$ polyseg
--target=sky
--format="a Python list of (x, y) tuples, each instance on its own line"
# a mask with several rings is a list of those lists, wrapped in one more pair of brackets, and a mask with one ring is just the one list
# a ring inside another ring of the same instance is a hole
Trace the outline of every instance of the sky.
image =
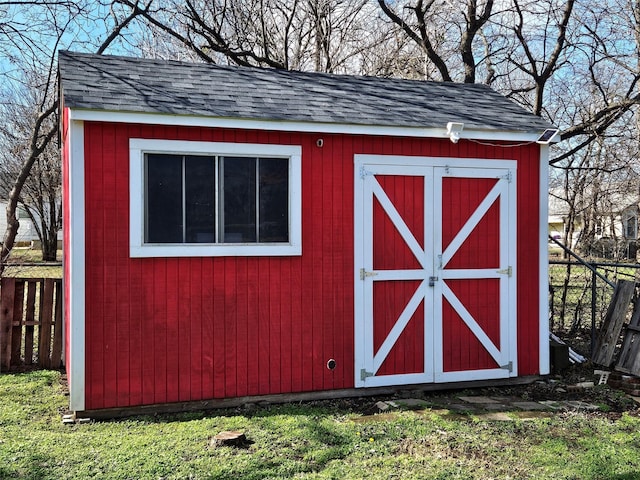
[[(95, 52), (98, 45), (104, 41), (113, 25), (114, 21), (107, 4), (100, 0), (79, 0), (79, 3), (85, 3), (85, 10), (81, 12), (72, 12), (60, 7), (48, 7), (44, 0), (40, 3), (24, 5), (15, 4), (7, 5), (0, 0), (0, 91), (6, 90), (14, 82), (20, 83), (27, 80), (22, 70), (37, 65), (43, 70), (48, 70), (54, 53), (58, 50), (65, 49), (88, 52)], [(108, 53), (126, 53), (126, 43), (118, 39), (109, 49)], [(124, 32), (125, 37), (135, 34), (135, 24)]]

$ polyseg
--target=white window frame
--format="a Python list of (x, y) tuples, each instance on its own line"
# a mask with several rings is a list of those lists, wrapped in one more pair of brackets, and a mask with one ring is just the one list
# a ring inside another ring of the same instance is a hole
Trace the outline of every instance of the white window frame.
[[(130, 256), (135, 258), (144, 257), (205, 257), (228, 256), (298, 256), (302, 254), (301, 196), (301, 146), (288, 145), (208, 142), (132, 138), (129, 142), (130, 166), (130, 219), (129, 223), (130, 233)], [(144, 156), (149, 153), (186, 155), (195, 154), (214, 156), (238, 156), (262, 158), (289, 158), (289, 243), (251, 243), (159, 244), (145, 243), (144, 238), (145, 209), (144, 188)]]

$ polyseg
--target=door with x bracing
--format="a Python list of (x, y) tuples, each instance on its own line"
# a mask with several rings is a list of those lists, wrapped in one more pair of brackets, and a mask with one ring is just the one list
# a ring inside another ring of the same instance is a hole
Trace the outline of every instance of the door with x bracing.
[(356, 293), (356, 386), (361, 387), (503, 378), (516, 375), (515, 274), (515, 161), (442, 159), (405, 157), (357, 156), (356, 161)]

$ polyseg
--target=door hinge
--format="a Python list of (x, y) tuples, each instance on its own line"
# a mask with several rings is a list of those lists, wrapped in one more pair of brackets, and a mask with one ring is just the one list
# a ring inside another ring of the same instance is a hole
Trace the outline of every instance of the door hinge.
[(513, 372), (513, 362), (511, 361), (509, 361), (508, 364), (506, 364), (499, 367), (502, 369), (504, 369), (509, 371), (510, 373)]
[(507, 277), (512, 277), (512, 272), (513, 274), (512, 267), (513, 266), (508, 266), (508, 268), (500, 270), (497, 271), (498, 274), (505, 274), (509, 276)]
[(378, 273), (376, 272), (367, 271), (363, 268), (361, 268), (360, 271), (360, 278), (361, 280), (365, 280), (366, 277), (372, 277), (378, 275)]
[(371, 372), (366, 371), (366, 369), (361, 369), (360, 372), (360, 377), (361, 381), (365, 381), (367, 377), (372, 377), (375, 375)]

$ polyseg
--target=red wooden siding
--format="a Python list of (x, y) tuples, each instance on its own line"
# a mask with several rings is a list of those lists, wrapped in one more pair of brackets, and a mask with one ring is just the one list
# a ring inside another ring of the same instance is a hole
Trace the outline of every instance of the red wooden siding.
[(540, 167), (538, 146), (534, 144), (518, 150), (517, 203), (518, 208), (517, 219), (517, 307), (518, 317), (517, 321), (518, 343), (518, 371), (520, 375), (539, 374), (540, 325), (539, 314), (539, 295), (547, 296), (547, 292), (540, 292), (539, 249), (540, 185)]
[[(389, 198), (403, 220), (420, 246), (424, 248), (424, 177), (392, 176), (376, 175), (376, 179)], [(374, 269), (378, 270), (391, 269), (415, 269), (420, 268), (419, 263), (389, 217), (384, 211), (378, 200), (374, 197), (374, 210), (373, 229), (374, 233), (373, 246)]]
[[(445, 372), (499, 368), (495, 361), (446, 299), (443, 299), (443, 342), (445, 346), (443, 360), (443, 368)], [(447, 280), (447, 285), (470, 313), (482, 329), (495, 345), (500, 345), (499, 316), (499, 281), (495, 279), (474, 280)]]
[[(447, 248), (476, 209), (498, 181), (490, 179), (443, 178), (443, 217), (442, 233), (443, 251)], [(450, 269), (459, 269), (470, 268), (474, 269), (491, 268), (499, 269), (499, 246), (499, 198), (489, 209), (482, 219), (456, 252), (446, 266)]]
[[(419, 373), (424, 372), (425, 347), (424, 342), (424, 300), (419, 306), (400, 335), (390, 352), (378, 370), (377, 375), (385, 375)], [(375, 282), (373, 296), (374, 304), (373, 309), (374, 315), (373, 321), (374, 329), (374, 355), (377, 353), (399, 317), (419, 286), (420, 281), (392, 281), (388, 282)]]
[[(134, 125), (85, 122), (86, 290), (86, 409), (251, 395), (346, 388), (354, 387), (354, 293), (353, 159), (355, 153), (492, 158), (518, 158), (518, 360), (520, 375), (538, 373), (538, 302), (539, 154), (537, 146), (503, 149), (463, 141), (455, 145), (448, 140), (371, 137)], [(142, 138), (302, 145), (302, 257), (145, 258), (129, 258), (129, 138)], [(389, 361), (405, 362), (407, 371), (416, 370), (413, 353), (406, 358), (391, 356)], [(418, 220), (410, 226), (419, 242), (423, 242), (422, 225)], [(408, 206), (423, 199), (406, 197), (400, 203)], [(337, 367), (331, 372), (325, 364), (335, 358)], [(324, 147), (316, 147), (316, 139), (323, 138)], [(68, 253), (68, 235), (65, 229), (65, 248)], [(410, 335), (422, 335), (418, 327)], [(405, 194), (397, 187), (397, 196)]]

